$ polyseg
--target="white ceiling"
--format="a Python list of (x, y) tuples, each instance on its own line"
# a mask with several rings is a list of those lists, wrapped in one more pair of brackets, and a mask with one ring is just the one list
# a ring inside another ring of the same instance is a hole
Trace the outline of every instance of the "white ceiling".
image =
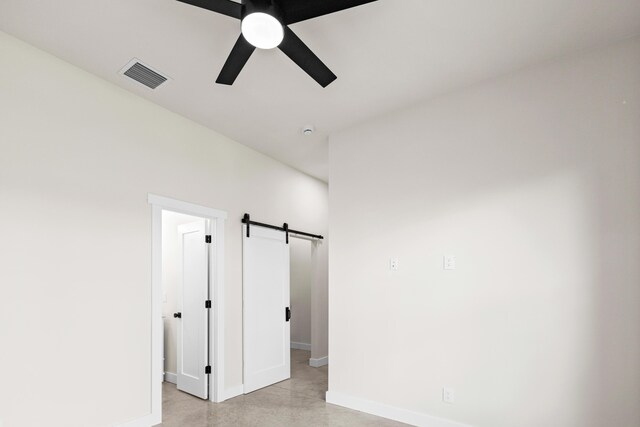
[[(327, 181), (328, 172), (326, 136), (335, 131), (455, 88), (464, 86), (575, 50), (604, 44), (640, 33), (640, 0), (394, 0), (382, 0), (356, 8), (296, 24), (291, 27), (339, 78), (324, 90), (278, 50), (256, 51), (233, 86), (215, 85), (214, 81), (240, 32), (239, 21), (172, 0), (56, 0), (1, 0), (0, 5), (0, 29), (122, 87), (311, 175)], [(173, 81), (152, 91), (118, 74), (119, 69), (134, 57), (170, 76)], [(302, 136), (301, 129), (308, 124), (314, 124), (318, 132), (311, 137)]]

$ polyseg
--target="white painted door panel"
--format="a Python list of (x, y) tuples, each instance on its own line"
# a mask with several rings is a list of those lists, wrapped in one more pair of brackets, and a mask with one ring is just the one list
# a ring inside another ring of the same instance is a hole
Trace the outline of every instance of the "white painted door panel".
[(204, 371), (208, 363), (208, 314), (204, 304), (208, 297), (208, 249), (205, 241), (206, 231), (206, 220), (202, 219), (193, 223), (183, 225), (178, 228), (181, 245), (181, 282), (178, 294), (178, 305), (181, 316), (178, 320), (177, 383), (178, 389), (203, 399), (208, 398), (207, 376)]
[(290, 293), (289, 272), (289, 247), (285, 241), (285, 232), (254, 226), (250, 226), (250, 237), (246, 237), (246, 224), (243, 228), (243, 306), (244, 366), (244, 394), (248, 393), (264, 387), (290, 378), (290, 324), (286, 318), (286, 311), (289, 306)]

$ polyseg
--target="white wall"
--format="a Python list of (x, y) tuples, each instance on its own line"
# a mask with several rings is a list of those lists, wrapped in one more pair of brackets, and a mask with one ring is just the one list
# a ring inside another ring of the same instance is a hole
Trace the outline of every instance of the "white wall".
[(310, 349), (311, 345), (311, 302), (312, 274), (311, 246), (312, 242), (304, 239), (290, 238), (290, 295), (292, 315), (291, 316), (291, 343), (306, 344)]
[(177, 332), (178, 320), (173, 317), (174, 313), (178, 311), (178, 291), (181, 284), (181, 247), (178, 226), (198, 221), (200, 218), (175, 212), (162, 211), (162, 280), (163, 300), (162, 311), (164, 330), (164, 371), (173, 374), (177, 374)]
[(0, 417), (6, 426), (108, 426), (145, 415), (150, 409), (151, 210), (146, 198), (149, 192), (227, 211), (225, 266), (225, 378), (227, 390), (242, 383), (241, 216), (247, 211), (258, 221), (290, 224), (292, 228), (326, 234), (327, 185), (294, 170), (31, 47), (0, 32), (0, 324), (0, 366), (4, 367), (0, 384)]
[(328, 286), (323, 285), (328, 282), (328, 270), (326, 267), (328, 263), (328, 242), (325, 235), (325, 240), (316, 240), (311, 247), (312, 273), (313, 281), (311, 287), (311, 342), (312, 346), (310, 363), (315, 363), (315, 366), (320, 366), (328, 362), (328, 347), (329, 343), (328, 336), (328, 323), (329, 309)]
[[(428, 414), (480, 427), (591, 427), (640, 425), (640, 144), (640, 38), (610, 47), (555, 61), (457, 92), (389, 116), (380, 118), (332, 136), (330, 143), (330, 360), (329, 397), (354, 404), (380, 409), (420, 423), (431, 426)], [(441, 390), (444, 385), (456, 389), (456, 404), (442, 404)], [(457, 270), (443, 271), (444, 254), (457, 255)], [(389, 272), (389, 258), (399, 257), (400, 271)]]

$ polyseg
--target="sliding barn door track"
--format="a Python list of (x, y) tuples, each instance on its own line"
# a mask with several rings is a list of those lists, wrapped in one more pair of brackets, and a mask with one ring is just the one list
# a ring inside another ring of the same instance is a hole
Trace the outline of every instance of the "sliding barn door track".
[(245, 213), (242, 219), (242, 223), (246, 224), (246, 235), (249, 239), (250, 235), (250, 226), (256, 226), (282, 231), (286, 233), (286, 243), (289, 244), (289, 233), (293, 234), (319, 240), (325, 239), (322, 235), (314, 234), (296, 230), (290, 229), (287, 223), (285, 223), (281, 226), (279, 226), (253, 221), (252, 221), (249, 214)]

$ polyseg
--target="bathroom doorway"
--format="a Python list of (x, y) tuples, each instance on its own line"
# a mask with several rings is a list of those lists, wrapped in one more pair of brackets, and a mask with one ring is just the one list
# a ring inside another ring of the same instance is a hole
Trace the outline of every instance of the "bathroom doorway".
[[(152, 270), (151, 309), (152, 319), (151, 338), (151, 412), (146, 418), (151, 426), (162, 422), (163, 390), (169, 386), (184, 396), (192, 395), (215, 402), (224, 401), (224, 237), (226, 212), (211, 208), (165, 197), (149, 194), (148, 201), (152, 208)], [(171, 249), (165, 246), (171, 240), (183, 243)], [(172, 279), (175, 284), (173, 290), (169, 287)]]
[(211, 307), (211, 299), (209, 295), (209, 246), (212, 241), (209, 220), (201, 217), (163, 210), (162, 215), (162, 291), (163, 303), (162, 314), (164, 330), (164, 380), (176, 385), (177, 389), (203, 399), (208, 399), (208, 376), (210, 369), (208, 346), (209, 336), (209, 311)]

